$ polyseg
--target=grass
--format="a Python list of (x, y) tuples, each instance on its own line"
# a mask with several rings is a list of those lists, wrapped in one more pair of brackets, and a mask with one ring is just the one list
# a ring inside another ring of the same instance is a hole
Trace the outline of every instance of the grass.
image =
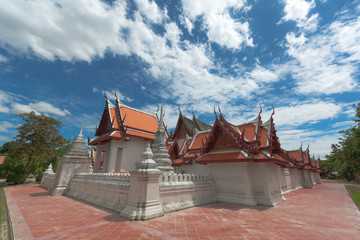
[(349, 193), (349, 194), (354, 202), (360, 211), (360, 186), (346, 185), (345, 186), (346, 188)]
[(353, 184), (359, 184), (358, 182), (354, 182), (341, 179), (322, 179), (320, 180), (324, 183), (338, 183)]
[(8, 235), (8, 224), (7, 219), (6, 200), (4, 191), (2, 182), (1, 184), (0, 182), (0, 239), (7, 239)]

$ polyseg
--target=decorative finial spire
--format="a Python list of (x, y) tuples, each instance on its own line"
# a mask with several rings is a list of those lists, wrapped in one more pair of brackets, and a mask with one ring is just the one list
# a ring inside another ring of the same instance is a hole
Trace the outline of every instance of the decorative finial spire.
[(163, 129), (164, 127), (163, 119), (164, 115), (163, 106), (163, 99), (161, 102), (160, 113), (159, 128)]
[(271, 117), (275, 114), (275, 110), (273, 106), (272, 107), (273, 111), (271, 115)]
[(83, 129), (83, 123), (81, 126), (80, 132), (78, 136), (84, 136), (82, 135)]
[(261, 104), (259, 104), (260, 106), (260, 110), (259, 114), (263, 113), (262, 112), (262, 108)]
[(218, 118), (215, 108), (215, 104), (214, 107), (214, 113), (216, 117), (216, 120)]

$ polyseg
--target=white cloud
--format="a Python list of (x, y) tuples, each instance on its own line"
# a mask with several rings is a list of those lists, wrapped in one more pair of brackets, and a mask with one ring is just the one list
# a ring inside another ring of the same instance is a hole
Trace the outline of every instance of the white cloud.
[(186, 25), (185, 26), (189, 33), (190, 34), (192, 35), (193, 24), (188, 18), (181, 15), (180, 14), (179, 18), (182, 25)]
[[(116, 94), (119, 100), (122, 101), (132, 102), (134, 100), (130, 98), (125, 96), (120, 92), (117, 90), (116, 89)], [(114, 93), (115, 92), (105, 91), (105, 95), (109, 98), (107, 99), (114, 100), (116, 99)]]
[(57, 115), (59, 116), (63, 116), (71, 114), (70, 113), (67, 109), (62, 110), (48, 103), (42, 101), (40, 102), (34, 103), (30, 103), (29, 106), (30, 108), (34, 109), (38, 112)]
[(299, 148), (301, 143), (303, 143), (303, 149), (306, 149), (309, 143), (310, 155), (315, 154), (315, 156), (320, 155), (320, 158), (324, 158), (325, 154), (329, 154), (331, 150), (331, 144), (337, 143), (339, 135), (337, 132), (331, 131), (333, 132), (325, 131), (313, 131), (309, 129), (294, 129), (290, 130), (278, 130), (277, 136), (279, 137), (281, 143), (281, 147), (287, 150), (294, 150)]
[(11, 141), (11, 138), (7, 136), (4, 136), (0, 135), (0, 142), (6, 142)]
[(279, 79), (278, 75), (277, 73), (258, 65), (257, 65), (254, 70), (249, 73), (249, 76), (257, 82), (264, 82), (268, 83), (278, 81)]
[[(166, 86), (163, 91), (164, 97), (175, 97), (177, 104), (189, 104), (195, 101), (200, 101), (207, 105), (212, 105), (219, 102), (223, 104), (239, 97), (250, 97), (253, 91), (259, 88), (258, 84), (252, 79), (216, 73), (221, 71), (221, 63), (215, 63), (211, 49), (208, 44), (192, 44), (186, 40), (181, 41), (180, 37), (182, 33), (175, 22), (166, 22), (164, 33), (155, 33), (144, 19), (150, 17), (140, 13), (147, 3), (152, 11), (160, 11), (154, 2), (138, 1), (140, 11), (133, 14), (132, 19), (126, 19), (126, 6), (124, 1), (117, 1), (111, 6), (101, 1), (94, 1), (90, 4), (83, 0), (79, 1), (64, 0), (55, 4), (51, 1), (15, 1), (0, 1), (0, 42), (10, 45), (20, 52), (28, 55), (32, 53), (47, 60), (54, 60), (58, 58), (65, 61), (74, 61), (81, 60), (90, 61), (96, 57), (102, 57), (106, 51), (121, 55), (129, 55), (133, 54), (148, 65), (147, 70), (155, 79), (160, 86)], [(225, 24), (230, 28), (217, 41), (230, 46), (236, 47), (242, 44), (251, 45), (251, 40), (248, 35), (249, 31), (247, 23), (238, 23), (229, 17), (229, 10), (239, 10), (243, 8), (243, 1), (221, 1), (201, 2), (193, 1), (197, 4), (194, 12), (189, 10), (189, 19), (193, 20), (200, 14), (207, 14), (209, 22), (209, 35), (217, 26), (215, 20), (226, 20)], [(29, 110), (30, 106), (15, 105), (18, 112)], [(119, 94), (120, 99), (128, 101), (133, 100)], [(193, 3), (188, 2), (188, 8)], [(94, 87), (93, 92), (99, 90)], [(162, 12), (164, 18), (166, 13)]]
[(5, 63), (9, 61), (9, 59), (5, 56), (1, 54), (0, 55), (0, 63)]
[(89, 62), (95, 57), (102, 57), (110, 46), (119, 52), (123, 49), (121, 40), (118, 36), (122, 25), (126, 22), (125, 15), (125, 10), (126, 6), (124, 2), (116, 1), (111, 7), (102, 1), (91, 1), (91, 3), (85, 0), (71, 1), (72, 0), (56, 1), (48, 1), (36, 0), (32, 1), (10, 0), (0, 1), (0, 41), (3, 47), (12, 46), (17, 49), (20, 53), (29, 54), (33, 53), (42, 58), (53, 61), (57, 58), (65, 61), (84, 60)]
[(55, 114), (53, 115), (64, 116), (72, 114), (67, 110), (66, 109), (62, 110), (56, 107), (51, 104), (41, 101), (42, 102), (32, 103), (27, 104), (29, 105), (18, 103), (13, 103), (12, 106), (12, 112), (16, 114), (27, 113), (33, 111), (37, 114)]
[(165, 12), (164, 12), (160, 10), (155, 2), (156, 1), (148, 0), (135, 0), (136, 3), (142, 15), (144, 15), (146, 18), (155, 23), (160, 23), (163, 19), (167, 17)]
[(303, 0), (284, 0), (282, 1), (286, 4), (285, 5), (284, 9), (285, 15), (282, 20), (283, 21), (294, 21), (296, 22), (298, 27), (304, 30), (306, 30), (312, 32), (316, 30), (319, 19), (318, 20), (319, 15), (318, 14), (314, 14), (309, 17), (310, 18), (307, 17), (309, 12), (315, 7), (315, 1), (313, 0), (309, 1)]
[(12, 112), (16, 114), (28, 113), (33, 111), (37, 114), (41, 114), (33, 108), (28, 105), (17, 103), (13, 103), (12, 106)]
[[(175, 128), (178, 118), (179, 114), (178, 109), (176, 106), (172, 105), (164, 104), (163, 107), (165, 114), (164, 118), (164, 122), (168, 130), (168, 131), (173, 128)], [(143, 111), (149, 113), (155, 113), (157, 109), (159, 109), (157, 115), (158, 113), (158, 117), (161, 117), (159, 116), (160, 112), (160, 104), (158, 105), (146, 105), (140, 109)]]
[(338, 122), (331, 125), (331, 127), (336, 128), (348, 129), (349, 128), (355, 125), (356, 123), (353, 121), (341, 121), (343, 122)]
[(0, 132), (6, 132), (10, 131), (7, 129), (11, 128), (15, 128), (16, 126), (14, 124), (7, 121), (3, 121), (1, 122), (0, 123)]
[(293, 33), (286, 34), (287, 48), (288, 55), (294, 58), (294, 61), (285, 64), (284, 68), (290, 72), (297, 83), (296, 91), (303, 94), (316, 93), (332, 94), (346, 92), (355, 89), (358, 85), (355, 77), (359, 72), (358, 65), (360, 61), (360, 28), (360, 17), (357, 18), (334, 21), (330, 26), (318, 34), (306, 39), (303, 34), (297, 36)]
[(316, 101), (317, 102), (305, 103), (298, 103), (294, 105), (289, 106), (279, 107), (275, 109), (274, 121), (277, 126), (281, 126), (285, 125), (292, 126), (296, 126), (301, 125), (307, 123), (315, 123), (321, 120), (330, 119), (335, 117), (342, 112), (342, 106), (330, 102)]
[(236, 49), (240, 48), (242, 45), (247, 46), (253, 46), (253, 42), (250, 36), (251, 33), (248, 22), (242, 22), (237, 21), (230, 16), (230, 11), (235, 10), (239, 11), (244, 8), (244, 1), (226, 0), (228, 1), (208, 0), (199, 0), (195, 1), (189, 0), (183, 0), (182, 3), (186, 26), (189, 28), (189, 24), (186, 23), (186, 18), (194, 22), (198, 16), (202, 16), (204, 21), (204, 27), (208, 30), (207, 34), (210, 41), (215, 42), (221, 46)]
[(10, 111), (8, 107), (6, 106), (5, 105), (5, 104), (10, 102), (11, 101), (11, 97), (7, 92), (3, 91), (0, 90), (0, 113), (9, 113)]

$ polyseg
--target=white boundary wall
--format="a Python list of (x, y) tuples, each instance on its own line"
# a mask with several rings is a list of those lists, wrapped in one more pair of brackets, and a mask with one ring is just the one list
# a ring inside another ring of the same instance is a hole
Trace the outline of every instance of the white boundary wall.
[(127, 198), (130, 182), (130, 174), (110, 173), (77, 173), (71, 181), (69, 191), (66, 192), (66, 195), (89, 202), (99, 206), (114, 210), (119, 212), (125, 205)]
[(169, 212), (177, 210), (191, 207), (216, 201), (216, 191), (215, 184), (211, 181), (209, 177), (205, 175), (183, 174), (175, 174), (163, 174), (161, 178), (160, 187), (160, 200), (162, 204), (163, 208), (165, 212)]

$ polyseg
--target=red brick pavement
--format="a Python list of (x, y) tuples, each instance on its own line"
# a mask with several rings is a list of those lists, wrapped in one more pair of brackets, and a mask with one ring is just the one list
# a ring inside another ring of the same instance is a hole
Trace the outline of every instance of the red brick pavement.
[(131, 222), (119, 217), (118, 213), (99, 208), (67, 197), (49, 196), (45, 190), (33, 185), (26, 185), (14, 186), (5, 188), (12, 221), (15, 239), (169, 239), (277, 239), (303, 240), (308, 239), (332, 239), (341, 240), (360, 239), (360, 214), (343, 185), (330, 183), (317, 186), (313, 189), (303, 189), (286, 195), (287, 200), (275, 208), (269, 208), (261, 206), (249, 207), (233, 204), (215, 203), (192, 208), (167, 214), (163, 217), (142, 222)]

